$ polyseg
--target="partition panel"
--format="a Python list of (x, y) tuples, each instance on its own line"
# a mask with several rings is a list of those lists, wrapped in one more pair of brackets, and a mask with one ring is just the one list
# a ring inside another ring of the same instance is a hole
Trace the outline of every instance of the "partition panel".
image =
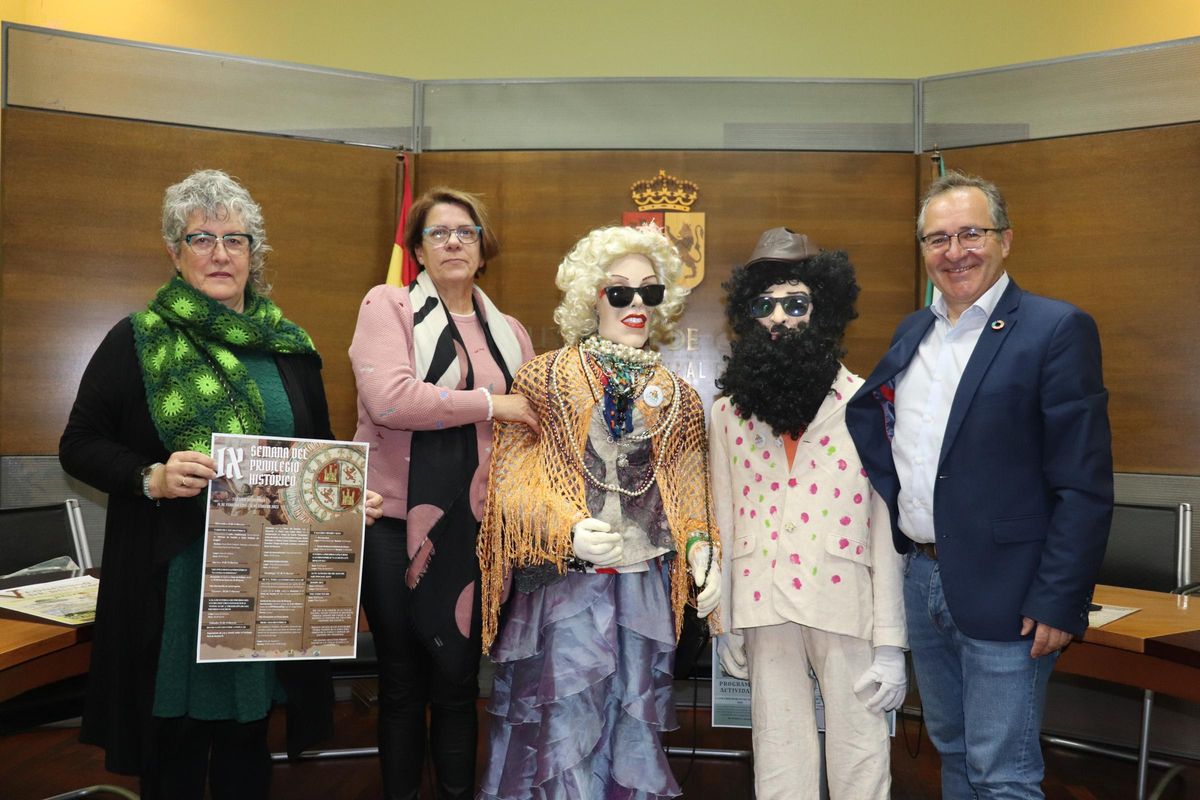
[(1200, 401), (1200, 316), (1200, 239), (1195, 230), (1196, 209), (1200, 208), (1200, 123), (1175, 126), (943, 151), (947, 167), (981, 175), (995, 181), (1005, 193), (1015, 234), (1008, 265), (1011, 276), (1025, 289), (1070, 301), (1094, 315), (1100, 329), (1114, 443), (1114, 465), (1117, 472), (1200, 476)]
[(362, 295), (385, 276), (394, 230), (396, 186), (395, 151), (9, 108), (3, 111), (3, 152), (0, 224), (3, 253), (0, 317), (0, 451), (4, 456), (54, 453), (84, 367), (108, 329), (129, 312), (144, 306), (173, 270), (160, 235), (162, 190), (197, 168), (220, 167), (242, 180), (262, 206), (273, 254), (268, 257), (268, 276), (275, 284), (274, 297), (287, 315), (309, 331), (324, 357), (324, 375), (336, 435), (352, 437), (356, 418), (354, 384), (346, 352)]

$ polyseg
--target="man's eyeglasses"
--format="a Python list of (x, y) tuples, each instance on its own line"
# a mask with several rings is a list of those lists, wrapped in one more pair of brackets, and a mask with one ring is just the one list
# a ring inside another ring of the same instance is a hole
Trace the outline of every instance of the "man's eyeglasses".
[(761, 319), (771, 316), (777, 306), (782, 306), (785, 314), (790, 317), (803, 317), (811, 307), (811, 299), (806, 293), (781, 297), (774, 297), (767, 295), (760, 296), (751, 301), (749, 310), (752, 318)]
[(1006, 230), (1003, 228), (967, 228), (955, 234), (935, 233), (918, 236), (918, 240), (924, 249), (931, 252), (938, 252), (949, 249), (951, 239), (957, 239), (960, 248), (966, 251), (973, 251), (984, 247), (987, 233), (996, 233)]
[(422, 230), (422, 234), (425, 240), (439, 246), (446, 244), (452, 234), (456, 236), (459, 242), (463, 244), (471, 244), (478, 241), (482, 230), (481, 226), (476, 225), (472, 226), (460, 226), (453, 228), (442, 226), (427, 227)]
[(644, 305), (650, 307), (658, 306), (664, 301), (666, 287), (662, 284), (652, 284), (635, 287), (618, 285), (605, 287), (603, 291), (607, 298), (610, 305), (615, 308), (622, 308), (630, 305), (635, 294), (639, 295)]
[(232, 256), (241, 256), (249, 252), (253, 244), (253, 238), (250, 234), (240, 233), (232, 233), (221, 236), (205, 232), (197, 232), (188, 234), (183, 237), (184, 242), (193, 253), (202, 256), (211, 255), (215, 249), (218, 242), (222, 243), (227, 253)]

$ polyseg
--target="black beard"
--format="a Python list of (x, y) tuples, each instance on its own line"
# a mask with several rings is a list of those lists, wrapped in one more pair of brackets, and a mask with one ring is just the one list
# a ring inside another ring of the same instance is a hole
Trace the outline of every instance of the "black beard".
[(793, 330), (779, 324), (770, 330), (757, 324), (732, 342), (731, 355), (726, 357), (724, 373), (716, 380), (717, 389), (730, 399), (742, 414), (751, 414), (771, 427), (775, 436), (787, 433), (797, 438), (807, 427), (830, 392), (839, 369), (842, 350), (839, 337), (823, 336), (811, 326)]

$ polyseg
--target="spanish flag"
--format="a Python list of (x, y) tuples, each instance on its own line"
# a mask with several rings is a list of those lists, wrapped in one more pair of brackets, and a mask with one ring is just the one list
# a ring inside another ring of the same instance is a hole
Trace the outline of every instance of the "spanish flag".
[(412, 184), (407, 154), (403, 153), (398, 155), (400, 178), (403, 187), (401, 205), (393, 249), (387, 274), (386, 283), (393, 286), (406, 286), (416, 279), (418, 271), (413, 260), (406, 251), (404, 244), (404, 232), (412, 202)]

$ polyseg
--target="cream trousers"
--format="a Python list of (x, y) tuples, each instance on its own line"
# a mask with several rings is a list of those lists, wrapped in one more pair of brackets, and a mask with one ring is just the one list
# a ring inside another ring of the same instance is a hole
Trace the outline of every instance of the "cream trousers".
[(826, 766), (830, 800), (887, 800), (890, 790), (890, 744), (884, 715), (871, 712), (863, 705), (876, 688), (872, 686), (856, 697), (851, 687), (870, 665), (874, 654), (870, 643), (858, 638), (830, 633), (791, 622), (782, 624), (744, 629), (750, 674), (756, 800), (815, 800), (819, 797), (820, 751), (809, 667), (815, 672), (825, 705)]

